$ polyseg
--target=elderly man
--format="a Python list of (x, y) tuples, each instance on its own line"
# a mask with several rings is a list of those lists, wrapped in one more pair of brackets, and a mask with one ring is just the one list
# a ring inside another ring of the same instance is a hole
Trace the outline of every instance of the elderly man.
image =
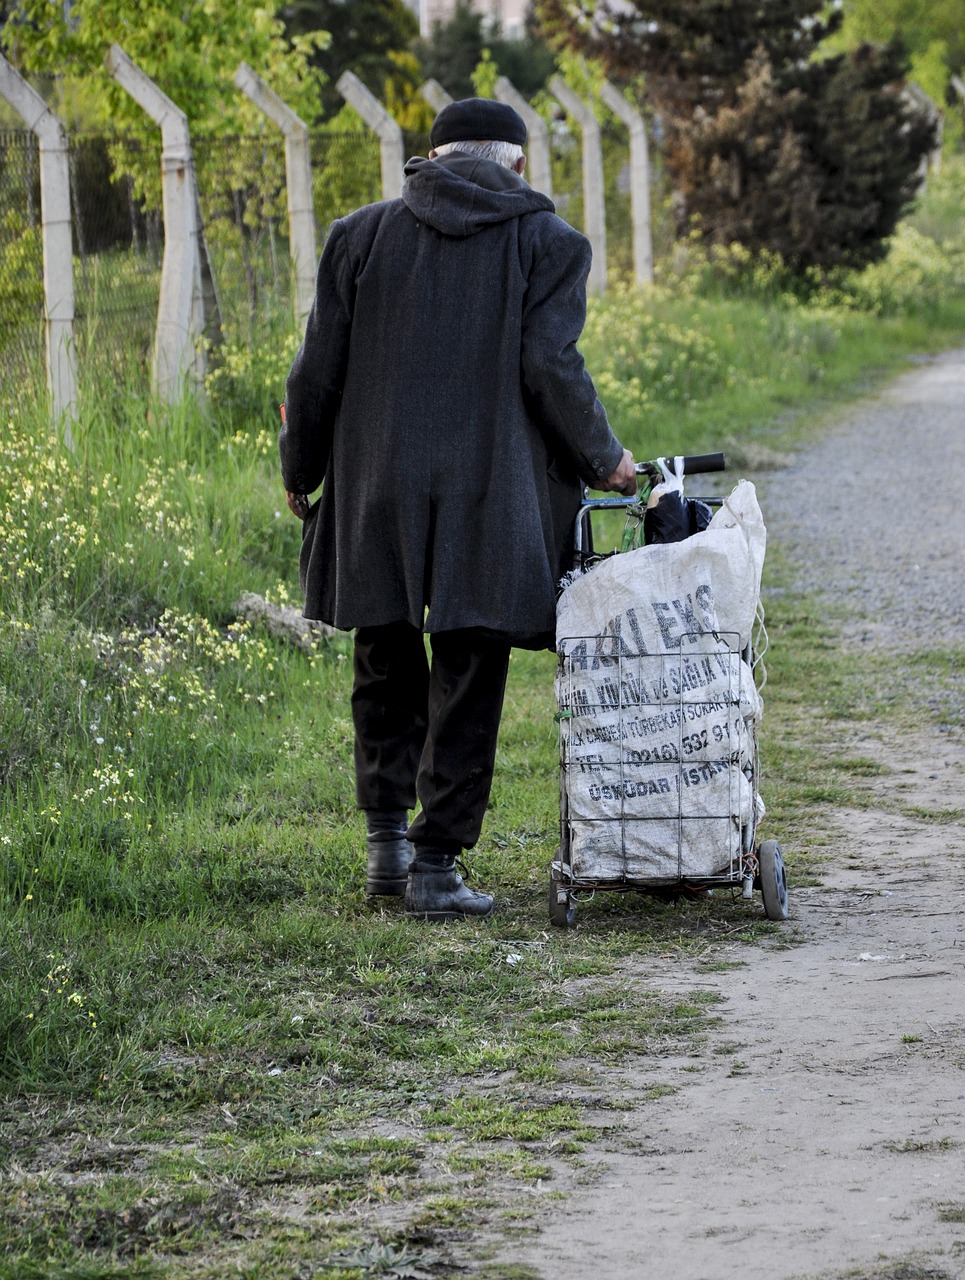
[[(314, 305), (288, 379), (280, 453), (289, 506), (304, 522), (300, 566), (306, 616), (355, 631), (353, 711), (357, 801), (367, 820), (367, 894), (404, 895), (407, 914), (429, 920), (487, 916), (494, 899), (465, 885), (456, 868), (456, 855), (477, 843), (490, 792), (510, 647), (552, 647), (557, 583), (567, 567), (565, 547), (585, 483), (597, 489), (636, 492), (632, 459), (613, 434), (576, 345), (584, 323), (590, 251), (587, 240), (556, 216), (552, 202), (523, 181), (525, 124), (508, 105), (473, 98), (448, 105), (432, 124), (430, 156), (407, 163), (402, 198), (367, 206), (333, 223), (320, 263)], [(321, 498), (310, 507), (308, 496), (321, 484)]]

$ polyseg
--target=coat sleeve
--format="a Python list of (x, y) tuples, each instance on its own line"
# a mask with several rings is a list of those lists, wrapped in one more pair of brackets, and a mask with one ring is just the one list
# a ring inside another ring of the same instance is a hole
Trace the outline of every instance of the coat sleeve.
[(308, 494), (317, 489), (325, 477), (341, 398), (347, 360), (354, 299), (354, 286), (344, 227), (337, 220), (332, 227), (319, 263), (314, 302), (308, 318), (304, 340), (294, 360), (286, 382), (285, 418), (279, 439), (282, 477), (285, 488), (292, 492)]
[(585, 482), (592, 487), (614, 471), (622, 458), (622, 446), (613, 433), (577, 346), (586, 319), (586, 283), (592, 254), (587, 240), (567, 227), (534, 263), (528, 283), (522, 326), (522, 378), (535, 418), (547, 438), (551, 451), (567, 460)]

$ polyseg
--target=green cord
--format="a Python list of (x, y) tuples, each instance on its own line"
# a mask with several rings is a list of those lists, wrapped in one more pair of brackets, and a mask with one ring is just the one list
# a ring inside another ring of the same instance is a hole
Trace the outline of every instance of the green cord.
[(631, 506), (627, 508), (620, 549), (621, 553), (642, 547), (645, 543), (644, 534), (644, 520), (647, 504), (655, 482), (653, 476), (643, 473), (640, 477), (640, 485), (638, 489), (638, 500)]

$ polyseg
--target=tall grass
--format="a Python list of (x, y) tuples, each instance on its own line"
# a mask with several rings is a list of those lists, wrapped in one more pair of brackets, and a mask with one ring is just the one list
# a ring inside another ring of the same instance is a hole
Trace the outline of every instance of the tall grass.
[[(246, 589), (293, 604), (299, 526), (286, 512), (275, 459), (275, 413), (291, 349), (244, 358), (239, 347), (205, 405), (161, 406), (122, 386), (86, 386), (72, 454), (27, 400), (8, 417), (0, 444), (0, 1063), (6, 1118), (34, 1156), (5, 1192), (0, 1275), (66, 1275), (77, 1253), (114, 1261), (144, 1249), (172, 1275), (225, 1275), (237, 1220), (216, 1210), (225, 1186), (312, 1178), (324, 1205), (355, 1205), (398, 1188), (374, 1146), (364, 1159), (337, 1146), (354, 1126), (393, 1114), (423, 1132), (489, 1141), (495, 1130), (521, 1142), (579, 1140), (579, 1116), (529, 1105), (536, 1087), (572, 1077), (574, 1060), (614, 1061), (632, 1049), (687, 1040), (703, 1015), (690, 1001), (670, 1007), (635, 987), (566, 989), (566, 980), (608, 970), (619, 955), (653, 946), (697, 949), (726, 931), (764, 928), (740, 902), (672, 908), (616, 899), (588, 907), (577, 934), (547, 935), (544, 888), (559, 821), (551, 654), (514, 655), (491, 808), (474, 861), (481, 881), (499, 889), (500, 910), (491, 924), (436, 931), (409, 926), (392, 904), (372, 910), (361, 895), (363, 831), (353, 801), (348, 641), (336, 639), (305, 653), (238, 617), (237, 600)], [(649, 294), (620, 291), (592, 307), (584, 348), (619, 433), (640, 457), (728, 446), (742, 470), (806, 440), (826, 406), (918, 352), (961, 341), (965, 326), (962, 238), (940, 187), (915, 236), (903, 231), (896, 253), (918, 257), (792, 295), (776, 265), (703, 260)], [(815, 655), (816, 626), (803, 605), (777, 597), (771, 630), (779, 673), (762, 749), (775, 778), (771, 834), (802, 833), (801, 763), (777, 742), (783, 716), (793, 720), (808, 677), (794, 655)], [(80, 1113), (85, 1131), (105, 1137), (122, 1123), (134, 1142), (155, 1144), (141, 1174), (63, 1205), (38, 1171), (56, 1159), (53, 1119), (28, 1120), (19, 1099), (45, 1095), (41, 1118)], [(177, 1212), (188, 1212), (172, 1188), (192, 1179), (200, 1189), (189, 1235), (117, 1209), (160, 1185)], [(281, 1276), (303, 1245), (291, 1242), (274, 1261), (252, 1243), (246, 1275)], [(503, 1073), (510, 1092), (480, 1100), (472, 1083), (484, 1072)], [(832, 789), (849, 781), (826, 754), (809, 760)], [(202, 1160), (190, 1172), (176, 1140), (188, 1128)], [(532, 1156), (517, 1149), (518, 1177), (538, 1176)], [(825, 677), (847, 682), (829, 647)], [(948, 271), (924, 270), (939, 247)]]

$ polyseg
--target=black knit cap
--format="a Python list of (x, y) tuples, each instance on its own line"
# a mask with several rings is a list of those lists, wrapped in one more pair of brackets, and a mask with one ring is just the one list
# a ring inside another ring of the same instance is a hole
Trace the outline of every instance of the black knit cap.
[(487, 99), (471, 98), (453, 102), (445, 106), (435, 119), (430, 132), (430, 143), (433, 148), (462, 141), (503, 141), (524, 146), (527, 138), (526, 126), (519, 114), (510, 105)]

